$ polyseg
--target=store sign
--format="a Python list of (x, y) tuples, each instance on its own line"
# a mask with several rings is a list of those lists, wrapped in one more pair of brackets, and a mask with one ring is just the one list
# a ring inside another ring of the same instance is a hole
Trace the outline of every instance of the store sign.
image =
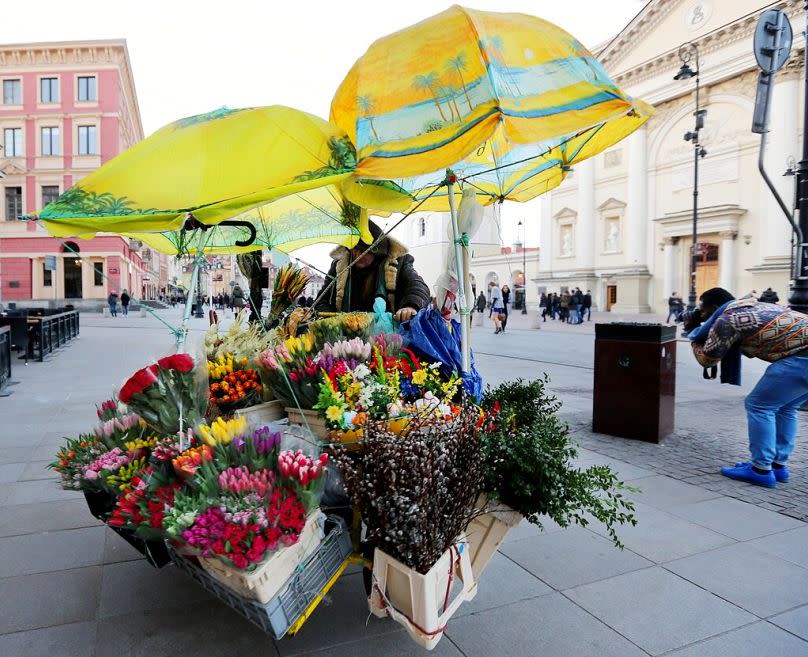
[(48, 271), (56, 271), (57, 267), (56, 260), (56, 255), (46, 255), (44, 258), (44, 269)]

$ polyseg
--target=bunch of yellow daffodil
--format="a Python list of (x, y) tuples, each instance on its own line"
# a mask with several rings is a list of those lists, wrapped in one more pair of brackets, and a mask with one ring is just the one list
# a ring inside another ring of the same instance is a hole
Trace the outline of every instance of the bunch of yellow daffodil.
[(210, 426), (202, 424), (197, 426), (197, 434), (205, 444), (213, 447), (217, 444), (229, 444), (234, 438), (244, 435), (247, 429), (247, 421), (246, 417), (242, 417), (225, 420), (221, 417), (217, 417)]

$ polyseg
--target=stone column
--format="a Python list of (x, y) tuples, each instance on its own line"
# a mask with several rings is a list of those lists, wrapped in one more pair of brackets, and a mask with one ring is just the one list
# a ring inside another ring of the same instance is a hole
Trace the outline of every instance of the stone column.
[(538, 270), (541, 272), (548, 272), (552, 270), (553, 247), (553, 234), (552, 201), (551, 194), (548, 193), (540, 197), (540, 226), (539, 263)]
[[(789, 64), (784, 71), (778, 74), (773, 93), (770, 130), (765, 160), (767, 170), (784, 201), (792, 209), (794, 204), (794, 185), (795, 177), (786, 177), (782, 175), (787, 167), (787, 157), (792, 156), (797, 163), (800, 159), (799, 115), (800, 80), (797, 75), (800, 70)], [(771, 193), (761, 179), (763, 204), (759, 237), (760, 241), (761, 255), (764, 261), (776, 260), (784, 263), (790, 259), (791, 228)]]
[(676, 268), (676, 261), (678, 249), (678, 238), (673, 238), (669, 237), (664, 239), (664, 261), (663, 284), (663, 299), (669, 298), (672, 292), (678, 292), (683, 295), (683, 291), (677, 289)]
[(731, 292), (736, 296), (741, 296), (740, 291), (735, 289), (736, 283), (736, 269), (737, 265), (736, 248), (736, 242), (737, 232), (733, 231), (724, 231), (719, 234), (721, 241), (719, 256), (719, 264), (720, 268), (719, 277), (719, 286)]
[(644, 125), (629, 136), (628, 141), (629, 156), (628, 163), (628, 183), (627, 218), (624, 240), (626, 257), (625, 264), (631, 267), (646, 267), (648, 210), (647, 137), (646, 127)]
[(578, 179), (577, 184), (577, 196), (578, 204), (574, 238), (574, 244), (576, 255), (576, 264), (579, 269), (591, 269), (594, 264), (595, 214), (595, 187), (594, 166), (593, 159), (588, 159), (575, 166), (575, 173)]

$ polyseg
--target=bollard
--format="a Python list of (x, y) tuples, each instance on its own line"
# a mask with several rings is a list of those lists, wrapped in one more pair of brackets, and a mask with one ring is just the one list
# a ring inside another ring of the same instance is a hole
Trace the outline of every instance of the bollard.
[(110, 317), (110, 311), (108, 307), (103, 307), (102, 310), (102, 314), (104, 318), (106, 318)]

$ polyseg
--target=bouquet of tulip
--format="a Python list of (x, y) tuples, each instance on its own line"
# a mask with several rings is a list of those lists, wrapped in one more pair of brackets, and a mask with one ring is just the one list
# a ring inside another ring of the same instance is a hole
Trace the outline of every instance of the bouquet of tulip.
[(56, 455), (56, 460), (46, 466), (59, 474), (61, 486), (65, 489), (78, 490), (83, 488), (84, 473), (87, 468), (109, 450), (96, 436), (82, 435), (75, 439), (66, 439), (66, 444), (59, 449)]
[(280, 267), (273, 282), (272, 301), (268, 321), (273, 321), (281, 316), (286, 309), (296, 301), (309, 281), (309, 276), (301, 269), (291, 262)]
[(313, 335), (318, 348), (322, 348), (326, 344), (356, 337), (363, 339), (367, 337), (372, 321), (373, 315), (369, 313), (359, 312), (341, 313), (334, 316), (319, 319), (309, 324), (309, 330)]
[(176, 434), (180, 429), (198, 422), (204, 415), (207, 404), (207, 395), (200, 392), (194, 374), (194, 360), (189, 354), (175, 354), (161, 359), (135, 373), (123, 386), (118, 396), (128, 407), (160, 434)]
[(180, 482), (157, 481), (150, 468), (145, 468), (142, 472), (131, 479), (130, 484), (118, 499), (115, 507), (106, 522), (113, 528), (126, 528), (134, 530), (137, 535), (145, 539), (164, 539), (163, 522), (166, 508), (173, 503), (175, 494), (180, 487)]
[(302, 336), (289, 338), (274, 348), (268, 349), (259, 356), (258, 361), (264, 372), (268, 385), (275, 397), (288, 405), (299, 405), (303, 408), (311, 409), (317, 400), (321, 376), (314, 339), (312, 333), (307, 333)]
[(235, 359), (233, 354), (219, 355), (215, 361), (207, 361), (209, 384), (211, 402), (224, 412), (228, 412), (260, 403), (263, 396), (262, 386), (257, 371), (248, 367), (248, 358)]

